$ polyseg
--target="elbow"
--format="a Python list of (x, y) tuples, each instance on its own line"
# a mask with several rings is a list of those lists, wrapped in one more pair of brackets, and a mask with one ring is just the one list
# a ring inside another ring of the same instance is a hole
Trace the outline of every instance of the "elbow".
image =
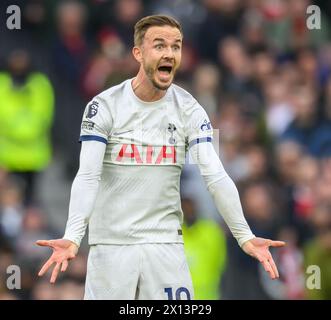
[(101, 171), (90, 170), (88, 169), (82, 170), (80, 169), (77, 173), (76, 178), (78, 179), (82, 179), (86, 181), (99, 180), (101, 175)]
[(217, 189), (220, 184), (226, 179), (230, 179), (230, 178), (226, 172), (222, 172), (224, 173), (216, 175), (203, 176), (204, 180), (205, 180), (206, 186), (209, 192), (214, 193), (215, 189)]

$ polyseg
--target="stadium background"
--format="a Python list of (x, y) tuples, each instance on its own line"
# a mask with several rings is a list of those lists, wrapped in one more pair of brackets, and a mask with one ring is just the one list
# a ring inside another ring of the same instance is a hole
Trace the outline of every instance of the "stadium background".
[[(79, 146), (77, 142), (82, 113), (89, 99), (104, 89), (134, 75), (138, 67), (131, 56), (134, 22), (146, 14), (163, 13), (174, 16), (182, 23), (185, 34), (182, 65), (175, 82), (191, 92), (205, 108), (219, 137), (220, 158), (239, 189), (246, 217), (254, 233), (261, 236), (286, 240), (287, 246), (274, 252), (281, 275), (280, 281), (269, 281), (256, 261), (243, 254), (219, 217), (196, 168), (192, 166), (185, 167), (182, 177), (183, 208), (186, 218), (187, 254), (194, 273), (198, 297), (229, 299), (331, 299), (331, 53), (330, 32), (331, 4), (326, 1), (292, 0), (189, 0), (159, 1), (127, 0), (46, 1), (38, 0), (14, 1), (22, 9), (22, 30), (6, 29), (6, 8), (13, 2), (5, 0), (0, 3), (0, 168), (0, 279), (0, 299), (82, 299), (87, 253), (86, 238), (78, 256), (53, 287), (46, 277), (39, 279), (36, 275), (42, 263), (51, 254), (48, 249), (35, 247), (34, 240), (62, 237), (66, 221), (71, 184), (78, 167)], [(321, 30), (308, 30), (306, 26), (306, 7), (316, 3), (321, 9)], [(21, 268), (22, 289), (7, 290), (8, 265), (17, 265)], [(309, 290), (306, 283), (311, 283), (308, 267), (314, 265), (321, 269), (321, 290)], [(11, 78), (15, 85), (10, 94), (3, 89)], [(10, 112), (13, 105), (19, 112)], [(27, 161), (28, 156), (39, 161)]]

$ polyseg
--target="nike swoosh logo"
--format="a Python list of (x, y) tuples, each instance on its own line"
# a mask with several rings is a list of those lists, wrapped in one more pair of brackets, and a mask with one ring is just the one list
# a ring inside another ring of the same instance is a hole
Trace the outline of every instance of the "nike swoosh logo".
[(114, 132), (113, 135), (117, 136), (122, 134), (134, 131), (135, 130), (126, 130), (128, 131), (118, 132)]

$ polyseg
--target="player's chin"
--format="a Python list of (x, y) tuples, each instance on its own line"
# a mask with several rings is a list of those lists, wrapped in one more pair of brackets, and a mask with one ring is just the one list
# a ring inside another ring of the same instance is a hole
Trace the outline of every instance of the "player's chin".
[(154, 82), (157, 88), (161, 90), (167, 90), (171, 85), (173, 81), (174, 77), (174, 76), (171, 72), (169, 75), (165, 75), (159, 76), (161, 75), (156, 75), (155, 80)]

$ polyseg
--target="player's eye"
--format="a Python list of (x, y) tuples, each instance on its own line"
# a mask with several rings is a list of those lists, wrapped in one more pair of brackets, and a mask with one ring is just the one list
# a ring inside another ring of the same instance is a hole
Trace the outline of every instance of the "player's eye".
[(154, 47), (158, 50), (160, 50), (164, 47), (163, 46), (162, 44), (158, 44)]
[(180, 50), (180, 46), (176, 45), (172, 47), (174, 48), (173, 49), (176, 51)]

